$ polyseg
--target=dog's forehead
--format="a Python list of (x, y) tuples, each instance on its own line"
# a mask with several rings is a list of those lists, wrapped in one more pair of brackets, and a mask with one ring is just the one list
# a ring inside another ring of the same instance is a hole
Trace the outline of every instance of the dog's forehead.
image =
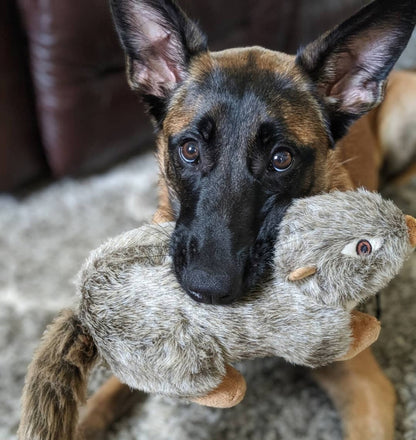
[(196, 77), (204, 76), (207, 71), (215, 68), (230, 69), (255, 69), (260, 72), (263, 71), (269, 71), (274, 73), (278, 73), (289, 76), (295, 81), (302, 82), (300, 71), (295, 72), (297, 69), (294, 62), (294, 56), (256, 46), (252, 47), (233, 48), (215, 52), (210, 52), (206, 53), (195, 63), (191, 67), (191, 74)]
[(191, 64), (188, 77), (172, 99), (164, 124), (164, 128), (168, 135), (179, 132), (203, 114), (215, 108), (223, 110), (227, 106), (239, 109), (243, 113), (246, 127), (255, 126), (263, 120), (274, 119), (281, 121), (292, 135), (303, 145), (312, 145), (327, 138), (325, 118), (321, 107), (312, 92), (311, 85), (294, 61), (294, 56), (257, 47), (230, 49), (218, 52), (207, 52), (195, 58)]

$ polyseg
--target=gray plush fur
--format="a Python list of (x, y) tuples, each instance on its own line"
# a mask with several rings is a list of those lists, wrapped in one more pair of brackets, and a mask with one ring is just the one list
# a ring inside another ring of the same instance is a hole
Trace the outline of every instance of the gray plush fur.
[[(345, 354), (351, 343), (350, 316), (349, 311), (355, 303), (375, 294), (396, 274), (411, 250), (404, 214), (392, 203), (383, 200), (380, 195), (363, 191), (337, 192), (295, 201), (288, 210), (281, 224), (275, 255), (276, 268), (270, 280), (243, 300), (228, 306), (215, 306), (196, 303), (182, 291), (173, 274), (168, 256), (169, 240), (174, 224), (146, 226), (126, 233), (109, 241), (91, 254), (79, 275), (78, 288), (80, 294), (79, 317), (90, 333), (101, 356), (120, 380), (134, 388), (179, 397), (192, 397), (204, 395), (220, 383), (225, 373), (225, 364), (248, 358), (280, 356), (291, 362), (313, 367), (328, 363)], [(347, 245), (364, 238), (382, 246), (367, 257), (346, 255), (341, 252)], [(317, 272), (302, 281), (288, 282), (288, 273), (302, 266), (317, 266)]]
[[(363, 190), (356, 191), (337, 192), (297, 200), (288, 212), (280, 228), (278, 244), (275, 250), (275, 275), (285, 276), (298, 267), (307, 266), (314, 266), (318, 268), (316, 275), (308, 278), (298, 286), (306, 296), (315, 298), (317, 302), (331, 306), (340, 306), (350, 309), (358, 303), (375, 294), (389, 282), (399, 271), (412, 249), (409, 240), (409, 233), (403, 214), (392, 201), (385, 200), (378, 194)], [(365, 238), (371, 243), (383, 241), (381, 247), (367, 257), (360, 257), (356, 254), (352, 257), (341, 254), (344, 247), (349, 244), (355, 250), (357, 242)]]

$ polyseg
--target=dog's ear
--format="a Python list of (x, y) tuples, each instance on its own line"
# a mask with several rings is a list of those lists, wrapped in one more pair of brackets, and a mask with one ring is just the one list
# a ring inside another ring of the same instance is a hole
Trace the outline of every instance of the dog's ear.
[(131, 88), (140, 92), (149, 106), (151, 113), (158, 119), (163, 116), (165, 104), (172, 90), (186, 78), (189, 61), (195, 55), (207, 50), (207, 43), (205, 35), (201, 32), (194, 22), (190, 20), (172, 0), (111, 0), (111, 7), (117, 31), (127, 58), (127, 70), (128, 80)]
[(333, 137), (337, 140), (344, 135), (350, 123), (376, 106), (382, 101), (387, 77), (409, 40), (416, 21), (416, 0), (376, 0), (365, 7), (349, 19), (299, 51), (297, 58), (297, 64), (302, 67), (316, 84), (318, 93), (322, 96), (328, 109)]

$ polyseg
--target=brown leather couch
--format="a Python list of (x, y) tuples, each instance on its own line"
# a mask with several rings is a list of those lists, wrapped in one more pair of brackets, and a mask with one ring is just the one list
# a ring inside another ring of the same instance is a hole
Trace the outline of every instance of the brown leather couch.
[[(152, 143), (152, 129), (138, 99), (127, 87), (124, 71), (124, 60), (113, 27), (107, 2), (103, 0), (0, 0), (0, 190), (11, 190), (40, 176), (51, 175), (55, 177), (92, 170), (109, 164), (122, 157), (141, 150)], [(362, 0), (345, 0), (338, 2), (331, 0), (222, 0), (183, 0), (179, 3), (194, 17), (198, 18), (201, 26), (209, 35), (211, 49), (222, 49), (230, 46), (259, 45), (294, 53), (298, 45), (308, 41), (349, 14), (361, 4)]]
[(27, 47), (20, 24), (20, 18), (14, 0), (1, 0), (0, 5), (0, 190), (13, 188), (26, 181), (45, 172), (47, 168), (41, 145), (40, 135), (37, 124), (34, 99), (27, 54)]

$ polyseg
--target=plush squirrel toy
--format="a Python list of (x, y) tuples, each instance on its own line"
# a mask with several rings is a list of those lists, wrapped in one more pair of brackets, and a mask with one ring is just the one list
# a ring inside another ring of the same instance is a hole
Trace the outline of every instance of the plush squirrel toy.
[[(333, 193), (297, 200), (288, 209), (280, 225), (274, 257), (274, 270), (270, 280), (238, 302), (224, 307), (197, 303), (183, 292), (175, 279), (168, 256), (170, 234), (174, 224), (150, 225), (128, 232), (110, 240), (92, 253), (80, 273), (77, 285), (80, 296), (77, 311), (64, 311), (48, 329), (29, 369), (24, 392), (20, 439), (37, 439), (40, 419), (55, 417), (53, 429), (61, 434), (57, 437), (71, 439), (76, 420), (78, 403), (84, 399), (88, 372), (100, 357), (121, 381), (136, 389), (189, 399), (212, 406), (223, 407), (235, 405), (244, 397), (245, 379), (229, 364), (240, 360), (269, 356), (280, 356), (293, 363), (314, 367), (353, 356), (377, 339), (379, 330), (378, 320), (351, 310), (355, 305), (374, 295), (396, 275), (407, 257), (416, 245), (416, 219), (403, 214), (392, 202), (383, 200), (380, 195), (361, 190)], [(70, 405), (65, 420), (59, 414)], [(54, 383), (53, 393), (49, 383)]]

